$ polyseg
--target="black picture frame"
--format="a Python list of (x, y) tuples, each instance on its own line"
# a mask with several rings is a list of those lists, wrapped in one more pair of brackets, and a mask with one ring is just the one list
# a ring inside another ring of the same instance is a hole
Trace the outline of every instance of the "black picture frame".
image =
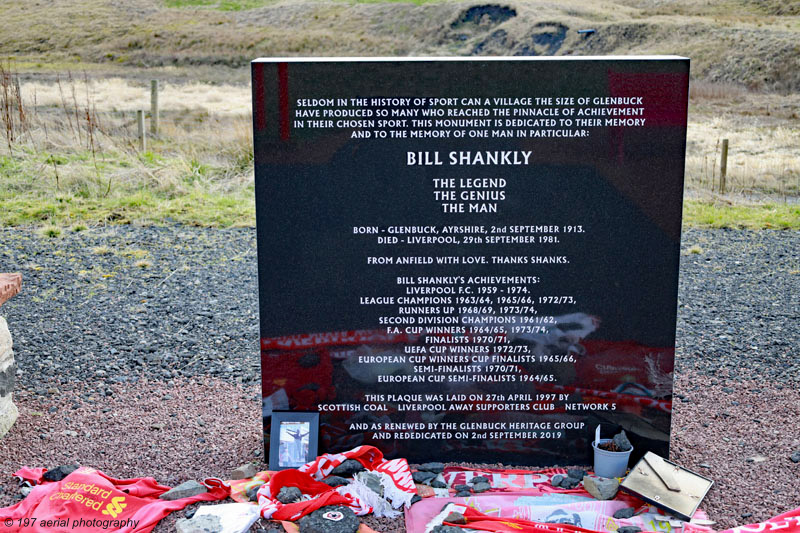
[[(299, 467), (313, 460), (318, 455), (319, 421), (319, 413), (315, 412), (273, 411), (271, 421), (269, 460), (269, 469), (275, 471)], [(286, 432), (283, 437), (289, 437), (294, 440), (284, 438), (282, 443), (281, 436), (282, 432)]]

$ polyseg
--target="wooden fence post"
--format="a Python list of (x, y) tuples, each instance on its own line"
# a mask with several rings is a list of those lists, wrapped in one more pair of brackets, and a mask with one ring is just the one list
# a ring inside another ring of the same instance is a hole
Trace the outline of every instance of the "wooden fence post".
[(151, 80), (151, 118), (150, 129), (153, 136), (158, 135), (159, 125), (159, 99), (158, 101), (159, 85), (158, 80)]
[(726, 177), (727, 169), (728, 147), (728, 139), (722, 139), (721, 163), (720, 186), (720, 193), (723, 194), (726, 192)]
[(146, 134), (145, 125), (144, 110), (136, 110), (137, 121), (139, 142), (139, 151), (146, 151)]

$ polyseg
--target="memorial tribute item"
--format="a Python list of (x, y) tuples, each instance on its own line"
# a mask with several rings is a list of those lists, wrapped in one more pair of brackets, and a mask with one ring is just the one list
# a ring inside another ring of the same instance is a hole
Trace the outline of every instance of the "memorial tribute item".
[(712, 480), (679, 466), (649, 451), (642, 458), (631, 470), (620, 486), (625, 491), (670, 513), (683, 520), (690, 520), (713, 484)]
[(415, 462), (452, 460), (532, 465), (591, 464), (593, 433), (599, 423), (610, 436), (625, 430), (636, 461), (647, 449), (668, 456), (672, 392), (689, 65), (685, 57), (565, 58), (259, 59), (252, 66), (263, 408), (266, 451), (276, 410), (320, 413), (320, 452), (337, 453), (363, 444), (379, 447), (385, 455)]
[(273, 412), (270, 440), (271, 446), (269, 453), (269, 460), (270, 470), (277, 471), (289, 468), (297, 468), (313, 460), (318, 455), (319, 413), (285, 412)]

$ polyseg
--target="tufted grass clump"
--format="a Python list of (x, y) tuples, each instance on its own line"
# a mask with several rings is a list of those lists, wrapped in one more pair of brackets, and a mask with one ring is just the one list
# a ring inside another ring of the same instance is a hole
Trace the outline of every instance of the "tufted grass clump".
[(99, 256), (108, 255), (112, 253), (112, 252), (111, 248), (107, 246), (103, 245), (99, 246), (97, 246), (92, 248), (92, 253), (95, 255), (101, 255)]
[(61, 228), (55, 225), (45, 225), (40, 230), (40, 234), (45, 237), (50, 238), (57, 238), (61, 236), (62, 232)]

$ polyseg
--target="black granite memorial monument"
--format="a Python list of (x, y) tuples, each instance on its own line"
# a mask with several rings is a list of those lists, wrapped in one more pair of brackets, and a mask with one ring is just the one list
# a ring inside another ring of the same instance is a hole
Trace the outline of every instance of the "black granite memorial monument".
[(639, 455), (648, 450), (668, 457), (682, 201), (689, 62), (677, 57), (586, 58), (525, 58), (311, 59), (262, 59), (252, 63), (261, 344), (265, 446), (268, 450), (272, 411), (319, 412), (319, 452), (339, 452), (364, 444), (376, 445), (388, 457), (403, 456), (413, 462), (447, 460), (532, 465), (589, 463), (595, 426), (605, 424), (609, 435), (624, 428)]

